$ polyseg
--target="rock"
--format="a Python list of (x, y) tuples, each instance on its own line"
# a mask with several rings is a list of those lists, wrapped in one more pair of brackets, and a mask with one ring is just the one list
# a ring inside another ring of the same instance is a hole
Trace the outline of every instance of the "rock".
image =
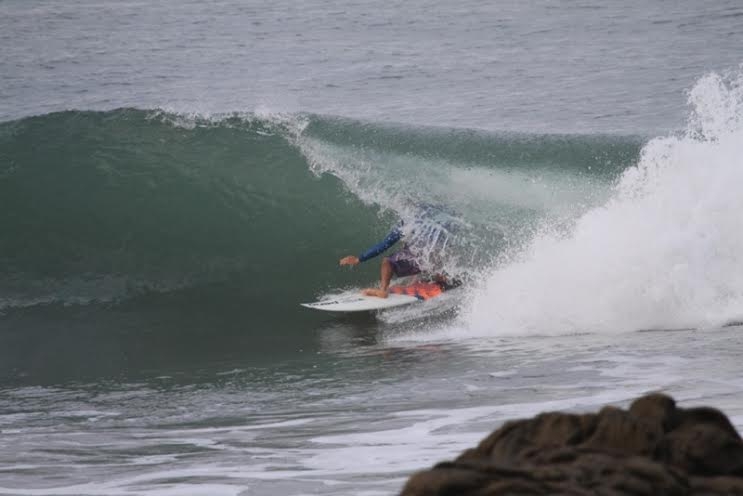
[(438, 464), (431, 469), (413, 475), (402, 490), (402, 496), (586, 495), (743, 495), (743, 441), (727, 417), (717, 409), (705, 407), (684, 409), (678, 407), (673, 399), (663, 394), (650, 394), (635, 400), (627, 410), (607, 406), (595, 414), (543, 413), (533, 418), (508, 422), (482, 441), (477, 447), (467, 450), (453, 461)]

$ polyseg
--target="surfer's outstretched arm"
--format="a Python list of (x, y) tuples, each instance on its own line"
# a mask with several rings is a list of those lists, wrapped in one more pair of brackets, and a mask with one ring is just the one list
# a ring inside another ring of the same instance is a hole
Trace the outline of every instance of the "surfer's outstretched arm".
[(382, 241), (376, 244), (360, 254), (358, 257), (351, 255), (345, 257), (340, 260), (340, 265), (355, 265), (373, 258), (384, 252), (396, 243), (402, 238), (402, 231), (397, 228), (391, 231)]
[(379, 255), (384, 252), (396, 243), (402, 238), (402, 232), (396, 228), (391, 231), (383, 240), (365, 251), (358, 257), (360, 262), (363, 262)]

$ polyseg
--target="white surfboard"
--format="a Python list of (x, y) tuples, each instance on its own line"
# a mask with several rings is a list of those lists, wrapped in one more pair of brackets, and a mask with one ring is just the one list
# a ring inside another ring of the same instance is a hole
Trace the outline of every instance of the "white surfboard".
[(310, 303), (301, 303), (302, 306), (313, 309), (318, 310), (334, 312), (356, 312), (378, 310), (407, 305), (422, 301), (414, 296), (390, 293), (387, 298), (383, 298), (370, 296), (365, 296), (357, 293), (355, 294), (346, 294), (331, 298)]

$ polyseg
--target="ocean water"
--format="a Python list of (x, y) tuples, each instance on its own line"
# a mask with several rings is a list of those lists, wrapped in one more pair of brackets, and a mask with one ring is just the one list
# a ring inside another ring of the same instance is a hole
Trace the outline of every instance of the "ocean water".
[[(743, 133), (742, 7), (736, 2), (530, 2), (404, 2), (376, 5), (360, 2), (115, 1), (0, 0), (0, 393), (0, 495), (214, 495), (395, 494), (414, 471), (456, 456), (506, 421), (548, 410), (584, 411), (627, 402), (646, 391), (666, 391), (686, 406), (704, 404), (721, 408), (739, 429), (743, 426), (741, 365), (743, 308), (743, 231), (740, 227)], [(298, 303), (376, 282), (376, 260), (347, 271), (337, 260), (377, 242), (400, 220), (414, 226), (422, 204), (438, 213), (424, 222), (429, 242), (421, 263), (463, 278), (464, 289), (426, 303), (376, 314), (332, 315), (301, 308)]]

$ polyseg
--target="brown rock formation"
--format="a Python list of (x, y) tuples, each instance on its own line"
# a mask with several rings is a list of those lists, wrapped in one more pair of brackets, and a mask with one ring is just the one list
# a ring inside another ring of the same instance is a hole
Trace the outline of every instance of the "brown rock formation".
[(453, 461), (436, 464), (432, 469), (412, 475), (403, 489), (402, 496), (609, 495), (743, 495), (743, 441), (724, 413), (712, 408), (678, 408), (673, 398), (660, 394), (651, 394), (635, 400), (628, 410), (607, 406), (595, 414), (542, 413), (533, 419), (510, 421), (487, 437), (475, 448), (467, 450)]

